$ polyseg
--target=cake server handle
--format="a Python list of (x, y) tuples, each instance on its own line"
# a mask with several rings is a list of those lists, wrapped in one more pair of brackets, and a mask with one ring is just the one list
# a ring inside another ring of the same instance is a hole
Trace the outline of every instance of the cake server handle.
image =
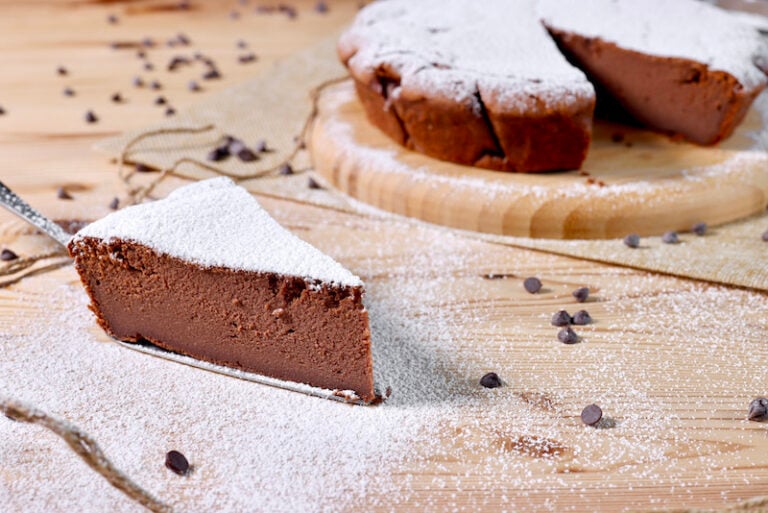
[(38, 212), (0, 181), (0, 204), (8, 210), (41, 230), (47, 234), (62, 246), (67, 247), (69, 241), (71, 236), (67, 233), (58, 225)]

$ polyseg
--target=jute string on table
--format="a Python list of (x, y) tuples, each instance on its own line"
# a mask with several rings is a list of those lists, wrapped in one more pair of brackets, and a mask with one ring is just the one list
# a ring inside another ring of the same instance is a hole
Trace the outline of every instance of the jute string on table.
[(12, 420), (26, 423), (39, 425), (46, 428), (62, 438), (73, 451), (90, 467), (101, 475), (113, 486), (122, 492), (132, 500), (140, 504), (153, 513), (171, 513), (172, 509), (157, 499), (137, 484), (115, 466), (106, 456), (95, 441), (88, 435), (75, 426), (24, 403), (12, 399), (0, 398), (0, 412)]

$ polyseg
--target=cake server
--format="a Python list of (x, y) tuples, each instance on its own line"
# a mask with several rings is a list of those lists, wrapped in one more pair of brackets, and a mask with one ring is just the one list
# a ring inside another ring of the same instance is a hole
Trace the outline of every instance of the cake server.
[[(149, 355), (204, 370), (243, 380), (301, 393), (315, 397), (352, 404), (363, 405), (375, 404), (378, 400), (369, 403), (362, 400), (352, 391), (329, 390), (300, 383), (281, 380), (267, 376), (235, 369), (199, 360), (162, 349), (149, 343), (130, 343), (112, 339), (121, 346)], [(41, 230), (65, 248), (66, 248), (72, 236), (66, 232), (57, 224), (40, 213), (23, 200), (8, 187), (0, 181), (0, 205), (19, 217)]]

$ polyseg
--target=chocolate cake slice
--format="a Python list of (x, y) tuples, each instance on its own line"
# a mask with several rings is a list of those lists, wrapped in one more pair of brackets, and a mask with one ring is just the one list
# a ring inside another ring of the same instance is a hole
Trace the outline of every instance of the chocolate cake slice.
[(148, 341), (160, 347), (201, 360), (267, 376), (333, 390), (351, 390), (365, 402), (375, 399), (368, 315), (362, 301), (364, 290), (362, 281), (325, 254), (288, 232), (269, 216), (249, 193), (226, 178), (216, 178), (180, 188), (163, 200), (126, 208), (85, 227), (73, 237), (68, 246), (101, 328), (114, 337), (127, 342)]
[(766, 87), (768, 64), (768, 45), (755, 27), (730, 13), (701, 1), (688, 0), (541, 0), (539, 7), (543, 22), (569, 59), (586, 73), (598, 91), (598, 111), (615, 119), (632, 119), (652, 129), (680, 136), (698, 144), (713, 144), (728, 137), (743, 119), (754, 99)]

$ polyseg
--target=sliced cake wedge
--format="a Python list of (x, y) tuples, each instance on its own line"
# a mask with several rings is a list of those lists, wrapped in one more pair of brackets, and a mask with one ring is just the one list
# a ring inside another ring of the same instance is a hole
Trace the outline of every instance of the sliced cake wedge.
[(252, 195), (226, 178), (217, 178), (182, 187), (163, 200), (125, 208), (85, 227), (73, 237), (68, 246), (100, 326), (111, 336), (126, 342), (148, 341), (164, 349), (223, 366), (331, 390), (352, 391), (365, 403), (375, 399), (368, 315), (362, 301), (364, 286), (361, 280), (325, 254), (281, 227), (257, 202)]

